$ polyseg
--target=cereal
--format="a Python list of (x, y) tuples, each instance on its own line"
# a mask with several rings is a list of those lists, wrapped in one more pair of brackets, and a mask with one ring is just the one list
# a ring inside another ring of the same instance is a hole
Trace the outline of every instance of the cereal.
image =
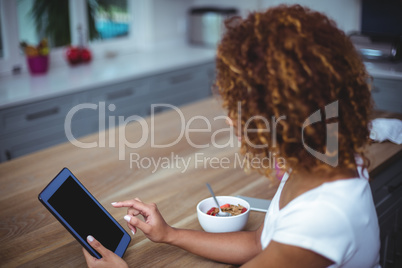
[[(233, 216), (239, 215), (247, 211), (247, 209), (239, 204), (237, 205), (225, 204), (221, 206), (222, 213), (223, 212), (228, 212)], [(209, 210), (208, 210), (207, 214), (212, 216), (216, 216), (217, 213), (218, 215), (219, 210), (217, 207), (213, 207)]]

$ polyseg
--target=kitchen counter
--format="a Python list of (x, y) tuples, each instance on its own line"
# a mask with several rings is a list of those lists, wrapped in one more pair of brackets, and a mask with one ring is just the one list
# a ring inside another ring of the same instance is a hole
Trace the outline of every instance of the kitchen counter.
[[(396, 62), (384, 61), (378, 61), (368, 60), (364, 62), (367, 70), (370, 74), (372, 76), (376, 78), (402, 80), (402, 62), (394, 63)], [(402, 88), (399, 89), (402, 90)]]
[[(277, 185), (255, 172), (246, 175), (237, 160), (238, 146), (211, 147), (212, 142), (223, 145), (236, 138), (229, 135), (229, 131), (223, 131), (215, 136), (210, 135), (215, 131), (227, 127), (225, 120), (216, 117), (225, 113), (215, 98), (209, 98), (182, 108), (183, 119), (173, 110), (158, 114), (154, 119), (154, 144), (163, 145), (170, 143), (176, 144), (165, 148), (152, 148), (149, 140), (137, 149), (119, 145), (117, 138), (123, 133), (130, 134), (129, 141), (133, 144), (142, 138), (142, 129), (138, 122), (82, 138), (78, 140), (85, 143), (107, 141), (106, 146), (101, 148), (81, 149), (69, 143), (59, 145), (0, 164), (0, 177), (1, 181), (0, 194), (0, 253), (1, 267), (85, 267), (85, 261), (79, 244), (41, 204), (37, 199), (37, 195), (63, 167), (68, 167), (86, 187), (128, 231), (123, 217), (126, 213), (126, 209), (114, 209), (109, 203), (139, 197), (145, 202), (155, 202), (169, 224), (179, 228), (201, 229), (196, 216), (196, 206), (199, 201), (210, 196), (205, 184), (209, 181), (217, 195), (241, 195), (269, 199), (273, 197)], [(175, 247), (151, 242), (139, 231), (134, 237), (124, 257), (129, 265), (141, 264), (141, 267), (186, 267), (190, 266), (205, 267), (224, 267), (229, 266), (199, 257)], [(402, 146), (383, 141), (368, 148), (368, 154), (372, 162), (370, 169), (379, 171), (402, 152)], [(190, 129), (208, 129), (204, 120), (189, 121), (195, 116), (204, 116), (211, 124), (211, 131), (200, 133), (189, 132), (187, 138), (179, 136), (184, 122)], [(254, 230), (264, 221), (264, 213), (251, 211), (246, 230)], [(170, 165), (158, 168), (151, 163), (160, 159), (170, 159)], [(211, 160), (212, 156), (221, 159), (228, 158), (229, 165), (220, 166)], [(189, 161), (187, 168), (174, 159)], [(204, 148), (194, 148), (191, 143), (198, 145), (209, 145)], [(147, 118), (145, 122), (151, 127), (151, 119)], [(384, 113), (379, 116), (390, 116)]]
[[(65, 95), (101, 86), (106, 86), (133, 79), (145, 77), (173, 70), (213, 61), (215, 57), (215, 50), (210, 48), (206, 48), (194, 46), (180, 45), (178, 46), (161, 48), (150, 51), (138, 52), (126, 55), (120, 55), (113, 58), (93, 61), (89, 64), (85, 64), (71, 67), (67, 65), (60, 67), (50, 68), (49, 72), (45, 75), (32, 76), (26, 72), (21, 74), (5, 76), (0, 77), (0, 109), (6, 108)], [(396, 63), (381, 61), (366, 61), (365, 64), (368, 71), (373, 77), (387, 79), (402, 80), (402, 63)]]
[(28, 103), (65, 95), (71, 94), (75, 92), (114, 84), (138, 78), (146, 77), (161, 73), (214, 61), (215, 50), (206, 48), (187, 46), (179, 46), (160, 49), (117, 56), (113, 58), (93, 61), (88, 64), (50, 68), (46, 75), (40, 75), (32, 76), (26, 72), (20, 74), (0, 77), (0, 109), (6, 108)]

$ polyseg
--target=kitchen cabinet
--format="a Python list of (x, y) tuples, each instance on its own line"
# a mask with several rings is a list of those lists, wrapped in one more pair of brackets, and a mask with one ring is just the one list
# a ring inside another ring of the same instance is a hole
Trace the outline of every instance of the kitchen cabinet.
[[(64, 119), (70, 109), (81, 101), (85, 101), (85, 94), (75, 94), (27, 104), (2, 110), (0, 112), (1, 127), (0, 128), (0, 161), (9, 160), (28, 153), (60, 143), (66, 140), (64, 133)], [(74, 128), (74, 135), (81, 136), (89, 132), (86, 125), (79, 122), (83, 121), (78, 119), (74, 121), (74, 125), (79, 125), (80, 127)]]
[(373, 180), (371, 183), (371, 187), (373, 195), (373, 199), (376, 207), (380, 228), (381, 248), (381, 259), (380, 261), (381, 267), (385, 268), (402, 267), (402, 185), (402, 152), (399, 152), (385, 169), (380, 172), (376, 172), (371, 176)]
[[(372, 179), (371, 186), (379, 222), (381, 246), (380, 253), (380, 261), (381, 267), (386, 268), (402, 267), (402, 164), (402, 153), (400, 152), (388, 161), (388, 165), (384, 166), (380, 171), (374, 170), (370, 174)], [(373, 76), (372, 89), (372, 96), (375, 103), (375, 109), (390, 112), (395, 112), (402, 115), (402, 87), (401, 64), (378, 62), (374, 62), (367, 63), (368, 71)], [(394, 114), (392, 117), (400, 118), (400, 116)], [(380, 158), (381, 154), (375, 157)]]
[[(157, 103), (164, 103), (178, 106), (204, 98), (211, 94), (211, 87), (214, 76), (215, 64), (210, 62), (184, 68), (143, 77), (132, 79), (109, 85), (85, 90), (39, 101), (30, 102), (13, 107), (8, 107), (0, 110), (0, 162), (5, 161), (67, 141), (64, 123), (69, 111), (71, 116), (71, 134), (76, 138), (99, 131), (99, 125), (105, 123), (105, 127), (108, 128), (107, 119), (111, 116), (127, 118), (132, 115), (137, 115), (143, 117), (150, 115), (151, 105)], [(78, 109), (79, 105), (88, 104), (90, 108)], [(155, 112), (160, 112), (164, 109), (160, 106)], [(75, 106), (77, 110), (75, 113), (70, 112)], [(117, 124), (120, 120), (115, 120)]]
[(381, 78), (374, 77), (372, 87), (372, 96), (374, 100), (376, 107), (375, 105), (376, 110), (381, 110), (400, 113), (402, 114), (402, 80), (389, 79)]

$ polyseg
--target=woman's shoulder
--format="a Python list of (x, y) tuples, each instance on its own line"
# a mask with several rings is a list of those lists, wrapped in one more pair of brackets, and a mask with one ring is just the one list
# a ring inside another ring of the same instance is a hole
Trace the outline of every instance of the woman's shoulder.
[(377, 217), (374, 204), (372, 198), (370, 187), (366, 179), (358, 178), (353, 178), (323, 183), (322, 185), (307, 192), (296, 198), (280, 211), (280, 217), (285, 221), (303, 221), (307, 223), (311, 226), (317, 225), (338, 226), (342, 225), (345, 227), (354, 229)]
[(360, 177), (361, 178), (356, 178), (337, 180), (336, 181), (323, 183), (319, 190), (317, 194), (317, 201), (321, 201), (324, 205), (327, 202), (343, 209), (350, 208), (359, 208), (359, 206), (366, 203), (372, 205), (373, 205), (371, 189), (368, 180)]
[(372, 196), (369, 184), (367, 180), (362, 178), (350, 178), (327, 182), (324, 183), (318, 187), (306, 192), (300, 199), (301, 206), (318, 206), (338, 208), (343, 211), (347, 208), (354, 208), (359, 209), (360, 205), (365, 203), (372, 204)]

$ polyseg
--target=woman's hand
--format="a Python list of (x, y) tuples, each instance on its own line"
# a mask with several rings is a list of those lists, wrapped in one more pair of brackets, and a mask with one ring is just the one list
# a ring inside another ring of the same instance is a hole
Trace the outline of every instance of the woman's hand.
[(127, 268), (128, 268), (128, 266), (126, 262), (121, 258), (113, 252), (104, 247), (100, 242), (95, 239), (91, 236), (88, 236), (87, 239), (88, 243), (100, 254), (102, 255), (102, 259), (98, 259), (89, 254), (88, 251), (83, 248), (83, 251), (88, 267), (93, 268), (91, 267), (97, 268), (104, 267)]
[[(263, 225), (257, 231), (249, 232), (217, 233), (209, 233), (197, 230), (190, 230), (173, 228), (166, 223), (155, 204), (147, 204), (136, 198), (136, 199), (120, 202), (111, 203), (115, 208), (128, 207), (127, 214), (124, 218), (127, 220), (129, 228), (135, 233), (138, 227), (152, 242), (161, 242), (176, 246), (200, 256), (221, 262), (235, 264), (242, 264), (253, 258), (262, 251), (260, 240), (260, 236), (262, 231)], [(138, 215), (142, 215), (144, 220), (137, 217)]]
[[(152, 242), (161, 242), (168, 243), (171, 239), (174, 232), (174, 229), (167, 224), (163, 218), (155, 204), (149, 204), (143, 203), (139, 198), (134, 198), (136, 199), (119, 202), (111, 203), (115, 208), (126, 207), (128, 208), (127, 215), (123, 218), (128, 222), (128, 226), (134, 234), (138, 227)], [(135, 216), (142, 215), (145, 221), (143, 221)]]

